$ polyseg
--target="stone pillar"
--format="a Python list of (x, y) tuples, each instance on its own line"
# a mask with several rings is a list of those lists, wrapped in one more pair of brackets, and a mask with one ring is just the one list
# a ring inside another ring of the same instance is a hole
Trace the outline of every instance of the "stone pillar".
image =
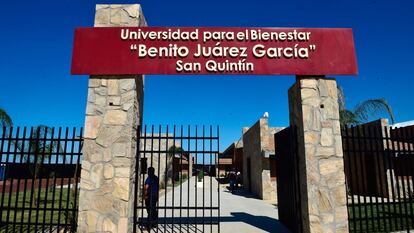
[(309, 233), (348, 232), (348, 214), (347, 216), (345, 177), (339, 115), (337, 87), (335, 80), (322, 77), (297, 77), (297, 81), (289, 90), (289, 100), (290, 120), (291, 126), (295, 126), (297, 130), (298, 142), (298, 148), (300, 186), (302, 214), (302, 224), (305, 233)]
[[(137, 130), (142, 121), (144, 77), (140, 74), (130, 76), (90, 76), (88, 86), (88, 96), (86, 112), (82, 167), (80, 189), (78, 225), (78, 232), (117, 232), (121, 233), (132, 232), (134, 196), (134, 188)], [(95, 27), (124, 26), (145, 26), (145, 20), (139, 4), (132, 5), (96, 5)]]

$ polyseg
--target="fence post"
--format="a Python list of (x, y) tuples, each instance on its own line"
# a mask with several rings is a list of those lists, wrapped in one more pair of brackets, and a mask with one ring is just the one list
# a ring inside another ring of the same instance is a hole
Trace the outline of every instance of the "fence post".
[[(82, 167), (81, 176), (78, 225), (78, 232), (132, 232), (134, 204), (134, 188), (137, 130), (142, 121), (143, 105), (143, 93), (144, 79), (142, 75), (122, 76), (90, 76), (88, 86), (88, 96), (86, 112)], [(125, 5), (104, 5), (96, 4), (95, 27), (138, 26), (145, 26), (146, 23), (139, 4)]]
[(297, 127), (297, 135), (300, 185), (299, 183), (302, 219), (303, 232), (309, 233), (324, 232), (348, 232), (348, 218), (346, 202), (347, 197), (346, 192), (341, 132), (340, 128), (337, 87), (335, 80), (322, 77), (298, 77), (296, 82), (289, 90), (290, 125)]

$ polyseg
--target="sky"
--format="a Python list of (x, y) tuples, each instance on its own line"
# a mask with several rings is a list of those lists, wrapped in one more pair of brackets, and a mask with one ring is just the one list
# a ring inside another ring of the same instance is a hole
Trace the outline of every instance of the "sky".
[[(0, 41), (0, 107), (6, 110), (12, 118), (15, 126), (33, 126), (38, 125), (82, 127), (84, 123), (87, 94), (87, 76), (71, 76), (70, 70), (73, 36), (75, 27), (93, 27), (95, 4), (114, 3), (140, 3), (149, 26), (217, 26), (264, 27), (312, 27), (353, 28), (359, 73), (358, 76), (343, 76), (335, 77), (345, 92), (347, 108), (352, 109), (361, 101), (374, 98), (385, 98), (393, 108), (397, 123), (414, 119), (413, 96), (414, 79), (412, 73), (414, 49), (412, 45), (414, 32), (411, 28), (414, 23), (414, 1), (358, 0), (337, 1), (331, 0), (297, 1), (277, 1), (211, 0), (207, 1), (113, 0), (99, 1), (85, 0), (35, 1), (22, 0), (2, 2)], [(232, 142), (240, 138), (243, 127), (253, 125), (265, 112), (269, 112), (269, 125), (274, 126), (289, 126), (287, 89), (295, 82), (295, 76), (171, 76), (147, 75), (145, 82), (144, 123), (159, 125), (220, 125), (221, 146), (222, 151)]]

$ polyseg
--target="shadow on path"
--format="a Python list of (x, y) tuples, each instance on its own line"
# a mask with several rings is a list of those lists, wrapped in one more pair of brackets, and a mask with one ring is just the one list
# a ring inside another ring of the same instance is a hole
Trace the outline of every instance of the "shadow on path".
[[(185, 217), (177, 218), (175, 217), (159, 218), (158, 223), (158, 230), (161, 232), (175, 232), (179, 229), (186, 232), (202, 232), (203, 224), (205, 228), (210, 228), (210, 225), (217, 225), (218, 217), (214, 216), (212, 217), (206, 217), (202, 218), (188, 217), (190, 218)], [(282, 223), (277, 220), (266, 216), (255, 216), (247, 213), (241, 212), (232, 212), (231, 215), (233, 216), (228, 216), (220, 217), (220, 223), (229, 222), (242, 222), (249, 225), (267, 232), (282, 233), (291, 233)], [(238, 230), (234, 229), (236, 231)]]
[(250, 198), (260, 200), (262, 199), (256, 198), (258, 197), (252, 194), (248, 191), (244, 189), (241, 187), (235, 189), (233, 193), (231, 193), (231, 191), (230, 186), (226, 186), (224, 190), (223, 191), (224, 193), (228, 193), (232, 195), (240, 196), (246, 198)]
[(250, 225), (267, 232), (284, 233), (290, 233), (290, 231), (279, 221), (269, 217), (265, 216), (255, 216), (247, 213), (241, 212), (232, 212), (230, 217), (222, 217), (220, 218), (221, 222), (243, 222)]

